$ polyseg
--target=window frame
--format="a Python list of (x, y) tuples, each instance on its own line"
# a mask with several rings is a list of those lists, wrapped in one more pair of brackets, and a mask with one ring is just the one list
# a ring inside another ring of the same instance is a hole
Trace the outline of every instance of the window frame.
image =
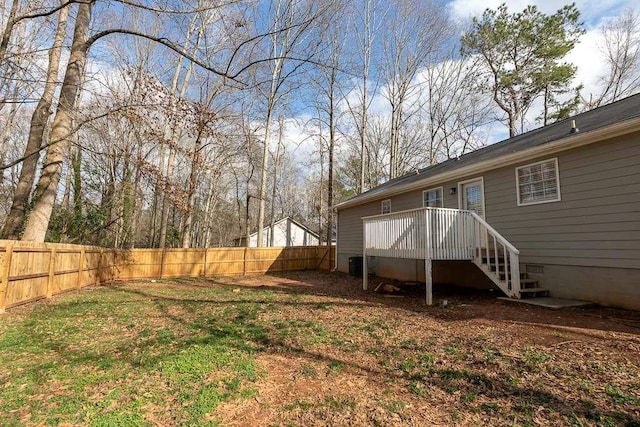
[(436, 187), (425, 190), (422, 191), (422, 207), (433, 207), (438, 208), (438, 206), (427, 206), (425, 203), (425, 195), (430, 192), (436, 191), (440, 191), (441, 196), (440, 197), (441, 204), (440, 208), (444, 208), (444, 191), (443, 186), (438, 186), (440, 187)]
[[(515, 182), (516, 188), (517, 206), (525, 206), (541, 204), (550, 203), (561, 201), (561, 188), (559, 172), (559, 165), (558, 158), (554, 157), (531, 163), (524, 165), (519, 166), (515, 168)], [(522, 201), (521, 192), (520, 194), (519, 170), (549, 162), (554, 161), (555, 171), (555, 179), (557, 191), (556, 198), (552, 199), (524, 202)]]
[[(391, 213), (391, 199), (386, 199), (381, 201), (381, 214), (386, 214)], [(385, 203), (387, 203), (388, 201), (388, 212), (385, 212)]]

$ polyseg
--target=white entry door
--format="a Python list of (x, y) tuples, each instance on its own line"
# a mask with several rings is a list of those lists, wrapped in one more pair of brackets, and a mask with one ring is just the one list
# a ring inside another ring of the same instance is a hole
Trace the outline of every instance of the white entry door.
[[(462, 210), (468, 210), (473, 211), (482, 218), (485, 219), (485, 211), (483, 184), (483, 180), (481, 179), (474, 180), (460, 183), (460, 206)], [(488, 239), (486, 231), (480, 234), (481, 243), (480, 241), (480, 247), (487, 247), (487, 243)]]
[(465, 182), (461, 184), (461, 209), (474, 211), (477, 214), (484, 219), (485, 218), (484, 207), (483, 180), (475, 180), (473, 181)]

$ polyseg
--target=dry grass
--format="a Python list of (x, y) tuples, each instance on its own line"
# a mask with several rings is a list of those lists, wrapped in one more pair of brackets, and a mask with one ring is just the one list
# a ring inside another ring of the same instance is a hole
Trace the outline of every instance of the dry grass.
[(389, 298), (361, 291), (359, 280), (340, 275), (307, 272), (286, 275), (219, 279), (205, 281), (139, 282), (99, 288), (58, 297), (49, 302), (15, 309), (0, 319), (0, 425), (82, 424), (99, 425), (528, 425), (640, 425), (640, 313), (602, 308), (555, 311), (500, 302), (491, 293), (438, 289), (434, 297), (450, 301), (447, 307), (424, 307), (419, 288), (407, 290), (404, 298)]

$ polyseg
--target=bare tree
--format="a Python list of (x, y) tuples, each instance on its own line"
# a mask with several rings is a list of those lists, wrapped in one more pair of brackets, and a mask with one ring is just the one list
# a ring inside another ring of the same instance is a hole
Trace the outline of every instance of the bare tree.
[(43, 168), (36, 192), (34, 206), (28, 218), (22, 240), (44, 241), (54, 203), (65, 151), (71, 142), (70, 137), (73, 133), (70, 128), (80, 88), (89, 46), (87, 43), (92, 11), (94, 2), (79, 4), (76, 19), (72, 47), (63, 83), (56, 115), (53, 124), (50, 138), (55, 143), (48, 146), (46, 163)]
[[(41, 97), (32, 115), (29, 135), (24, 155), (18, 184), (14, 193), (12, 206), (2, 231), (4, 238), (9, 239), (18, 239), (23, 226), (26, 209), (35, 178), (40, 149), (42, 145), (46, 127), (49, 119), (54, 93), (57, 83), (62, 47), (65, 38), (66, 24), (69, 7), (61, 7), (59, 13), (57, 26), (52, 46), (49, 51), (49, 60), (44, 89)], [(60, 0), (61, 6), (65, 4), (67, 0)]]
[(355, 31), (356, 50), (354, 53), (358, 56), (361, 76), (361, 83), (359, 89), (358, 106), (351, 105), (346, 97), (350, 112), (353, 116), (360, 143), (360, 176), (359, 193), (364, 192), (366, 188), (365, 184), (367, 148), (366, 132), (371, 98), (368, 91), (372, 90), (375, 94), (378, 87), (378, 79), (371, 77), (372, 60), (373, 50), (377, 35), (389, 7), (383, 8), (384, 2), (372, 0), (362, 0), (362, 5), (355, 4), (353, 13), (356, 18), (352, 21)]
[[(321, 160), (319, 217), (322, 218), (322, 210), (326, 208), (326, 241), (330, 246), (333, 236), (334, 221), (333, 214), (335, 170), (335, 155), (339, 135), (338, 124), (341, 114), (339, 104), (344, 99), (342, 95), (344, 91), (342, 86), (344, 74), (343, 70), (351, 68), (351, 61), (345, 56), (346, 32), (342, 29), (349, 26), (344, 22), (337, 21), (326, 29), (324, 36), (322, 52), (322, 66), (317, 67), (317, 75), (315, 82), (318, 94), (315, 104), (319, 117), (319, 127), (326, 129), (327, 177), (326, 193), (327, 191), (326, 207), (322, 203), (322, 194), (323, 190), (322, 179), (323, 174), (322, 165), (322, 157), (323, 151), (321, 147)], [(366, 82), (363, 86), (361, 112), (359, 124), (365, 127), (367, 113)], [(334, 1), (329, 4), (334, 9), (336, 17), (346, 17), (345, 3), (341, 1)], [(361, 150), (364, 147), (365, 137), (364, 133), (360, 133)], [(370, 52), (362, 54), (365, 61), (369, 61)], [(368, 42), (363, 42), (362, 47), (366, 50), (370, 49)], [(368, 64), (362, 69), (366, 74), (368, 70)], [(370, 24), (368, 16), (364, 27)], [(370, 37), (365, 28), (364, 37)], [(324, 139), (321, 131), (320, 140)], [(363, 188), (361, 175), (361, 189)], [(321, 226), (319, 232), (323, 231)], [(365, 76), (364, 80), (369, 79)]]
[[(261, 171), (261, 181), (259, 194), (258, 229), (258, 247), (263, 246), (263, 234), (267, 193), (268, 167), (268, 162), (270, 155), (270, 148), (272, 119), (280, 99), (286, 90), (286, 86), (297, 74), (302, 66), (310, 62), (316, 53), (315, 49), (309, 47), (310, 33), (313, 29), (313, 25), (322, 14), (322, 9), (318, 10), (314, 2), (302, 2), (295, 0), (275, 0), (270, 2), (268, 14), (272, 29), (269, 37), (265, 39), (272, 59), (269, 63), (269, 72), (266, 87), (258, 86), (266, 102), (265, 109), (263, 161)], [(284, 27), (283, 31), (276, 30)]]
[[(266, 33), (258, 33), (249, 37), (244, 41), (237, 41), (234, 46), (226, 46), (225, 53), (212, 58), (206, 55), (210, 50), (192, 49), (193, 43), (186, 49), (167, 38), (116, 25), (89, 34), (92, 12), (97, 0), (78, 2), (78, 9), (70, 58), (63, 81), (59, 103), (47, 148), (47, 157), (37, 188), (33, 209), (30, 213), (23, 238), (27, 240), (43, 241), (50, 220), (65, 153), (71, 141), (72, 130), (71, 123), (78, 106), (76, 102), (77, 95), (82, 88), (82, 77), (89, 50), (92, 45), (105, 37), (118, 34), (147, 39), (187, 59), (191, 65), (221, 76), (228, 83), (238, 82), (239, 78), (256, 64), (263, 64), (285, 56), (249, 57), (240, 53), (251, 49), (262, 40), (280, 33), (294, 32), (299, 39), (314, 20), (307, 15), (299, 21), (287, 23), (280, 21), (278, 26), (273, 27)], [(189, 9), (189, 4), (177, 3), (183, 9), (169, 10), (162, 7), (162, 2), (157, 6), (152, 3), (123, 2), (124, 6), (147, 11), (154, 14), (187, 15), (225, 7), (233, 7), (235, 3), (213, 4), (198, 3), (195, 9)], [(54, 13), (59, 8), (49, 8), (39, 15)], [(233, 27), (246, 25), (238, 20)], [(295, 58), (300, 63), (306, 62), (305, 58)], [(111, 21), (105, 20), (100, 24), (111, 25)], [(307, 3), (296, 3), (296, 9)], [(308, 6), (315, 10), (312, 4)]]
[(479, 134), (479, 129), (491, 121), (491, 100), (478, 92), (475, 83), (481, 76), (477, 58), (462, 59), (456, 56), (457, 45), (454, 45), (449, 53), (448, 58), (440, 63), (427, 66), (422, 72), (421, 77), (424, 81), (422, 95), (423, 104), (417, 120), (427, 129), (424, 140), (429, 144), (422, 144), (428, 150), (421, 166), (434, 164), (444, 160), (453, 158), (478, 148), (484, 143)]
[[(164, 174), (164, 193), (162, 199), (161, 217), (158, 248), (162, 248), (166, 247), (167, 232), (169, 216), (169, 208), (175, 164), (176, 148), (180, 124), (184, 122), (183, 111), (184, 100), (183, 100), (191, 78), (194, 66), (193, 62), (189, 62), (183, 76), (183, 58), (179, 57), (172, 81), (171, 93), (174, 98), (171, 115), (165, 126), (165, 133), (168, 142), (170, 142), (166, 168), (166, 174)], [(193, 45), (192, 52), (193, 54), (199, 47), (203, 35), (204, 27), (200, 26), (197, 32), (196, 41)], [(189, 27), (190, 30), (185, 37), (185, 46), (187, 46), (198, 17), (195, 15)], [(164, 173), (164, 153), (161, 149), (161, 173)], [(176, 92), (179, 79), (182, 74), (182, 80), (180, 90)]]
[(399, 2), (397, 8), (389, 15), (386, 30), (382, 37), (384, 55), (381, 67), (385, 82), (384, 95), (391, 107), (390, 141), (389, 176), (391, 180), (406, 171), (404, 165), (400, 163), (401, 138), (405, 122), (415, 111), (414, 101), (419, 97), (420, 87), (416, 79), (419, 72), (429, 61), (438, 59), (436, 55), (449, 35), (449, 23), (445, 8), (430, 0), (421, 0), (417, 5), (415, 1), (404, 0)]
[(632, 9), (626, 9), (619, 15), (602, 25), (600, 30), (604, 43), (599, 47), (604, 57), (608, 70), (607, 74), (600, 77), (601, 90), (594, 98), (593, 94), (590, 100), (586, 101), (587, 108), (594, 108), (604, 104), (610, 103), (627, 96), (637, 93), (640, 89), (640, 14)]
[(270, 233), (268, 242), (268, 246), (274, 246), (276, 214), (276, 198), (278, 186), (278, 180), (279, 164), (281, 157), (281, 152), (284, 148), (283, 142), (284, 134), (284, 118), (281, 114), (278, 118), (278, 140), (275, 154), (273, 162), (273, 179), (272, 188), (270, 224)]

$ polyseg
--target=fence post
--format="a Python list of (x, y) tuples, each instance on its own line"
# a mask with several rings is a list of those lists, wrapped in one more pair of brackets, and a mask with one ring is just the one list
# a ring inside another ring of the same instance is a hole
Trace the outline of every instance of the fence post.
[(11, 266), (11, 261), (13, 250), (13, 244), (8, 244), (5, 249), (5, 254), (2, 267), (0, 279), (0, 313), (4, 313), (6, 305), (6, 296), (8, 288), (10, 268)]
[(50, 251), (49, 269), (49, 273), (47, 283), (47, 289), (46, 298), (49, 299), (53, 296), (53, 284), (55, 277), (55, 266), (56, 250), (53, 246)]
[(78, 271), (78, 280), (77, 289), (81, 289), (82, 285), (82, 280), (84, 267), (85, 257), (85, 248), (83, 247), (80, 252), (79, 266)]

